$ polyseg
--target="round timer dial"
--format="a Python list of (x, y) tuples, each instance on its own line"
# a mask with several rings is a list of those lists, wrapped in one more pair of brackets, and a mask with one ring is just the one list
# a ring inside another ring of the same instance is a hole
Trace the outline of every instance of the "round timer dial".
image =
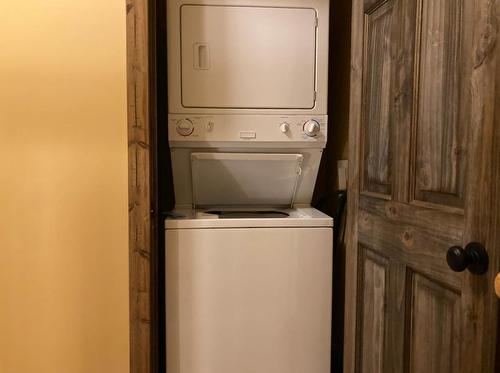
[(315, 137), (319, 133), (321, 129), (320, 124), (315, 120), (314, 119), (307, 121), (304, 125), (303, 130), (306, 135), (310, 137)]
[(188, 136), (192, 134), (194, 130), (194, 126), (191, 120), (187, 119), (182, 119), (177, 122), (176, 129), (177, 133), (182, 136)]

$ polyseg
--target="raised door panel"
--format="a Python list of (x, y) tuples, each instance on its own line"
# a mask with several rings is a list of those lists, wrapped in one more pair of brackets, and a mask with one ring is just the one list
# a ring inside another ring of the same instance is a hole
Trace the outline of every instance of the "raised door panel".
[(407, 363), (409, 367), (408, 371), (413, 373), (451, 373), (459, 371), (460, 357), (460, 312), (461, 298), (459, 293), (441, 284), (419, 274), (415, 273), (411, 277), (411, 297), (410, 308), (407, 312), (409, 326), (407, 335), (408, 357)]
[(386, 342), (385, 334), (387, 315), (387, 311), (386, 307), (387, 301), (388, 277), (389, 273), (388, 269), (389, 265), (387, 260), (374, 252), (363, 247), (360, 247), (360, 257), (359, 268), (360, 278), (358, 283), (359, 289), (359, 312), (358, 319), (360, 324), (358, 326), (358, 363), (359, 371), (365, 373), (384, 373), (384, 361)]
[[(364, 108), (362, 121), (363, 125), (363, 179), (362, 183), (363, 191), (381, 194), (387, 196), (391, 196), (392, 190), (391, 159), (392, 155), (391, 140), (391, 108), (394, 65), (391, 55), (392, 41), (393, 7), (393, 1), (389, 0), (379, 5), (369, 7), (365, 15), (364, 73), (363, 78), (364, 85), (363, 94)], [(372, 5), (372, 2), (368, 1), (368, 5)]]
[(466, 105), (462, 92), (465, 92), (462, 59), (465, 46), (461, 37), (463, 25), (462, 18), (463, 0), (421, 0), (421, 20), (417, 34), (419, 56), (417, 60), (418, 88), (417, 117), (414, 130), (414, 200), (463, 209), (464, 197), (465, 147), (467, 118), (462, 118), (461, 111)]

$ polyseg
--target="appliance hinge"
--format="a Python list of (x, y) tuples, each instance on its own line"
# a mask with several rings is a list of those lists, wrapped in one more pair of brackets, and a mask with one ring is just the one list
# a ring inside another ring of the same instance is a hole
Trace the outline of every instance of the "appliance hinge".
[(317, 29), (319, 25), (319, 21), (317, 16), (316, 15), (315, 22), (315, 26)]
[(317, 98), (317, 91), (314, 91), (313, 98), (314, 98), (314, 102), (316, 102)]

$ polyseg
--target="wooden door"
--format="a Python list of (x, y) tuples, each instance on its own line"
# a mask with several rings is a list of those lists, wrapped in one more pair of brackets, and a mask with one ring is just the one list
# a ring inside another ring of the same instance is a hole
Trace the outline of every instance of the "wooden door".
[[(494, 295), (494, 275), (499, 271), (500, 227), (500, 54), (499, 28), (500, 2), (493, 0), (353, 0), (350, 143), (350, 165), (346, 283), (345, 372), (387, 373), (392, 372), (442, 373), (451, 372), (494, 372), (498, 310), (498, 301)], [(447, 250), (454, 245), (463, 246), (474, 241), (483, 244), (489, 253), (489, 270), (483, 275), (452, 271), (446, 261)]]

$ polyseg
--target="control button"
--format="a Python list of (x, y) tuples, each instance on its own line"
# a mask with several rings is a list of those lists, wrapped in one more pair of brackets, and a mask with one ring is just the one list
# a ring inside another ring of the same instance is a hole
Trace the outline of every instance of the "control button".
[(310, 137), (315, 137), (319, 133), (321, 129), (320, 124), (315, 120), (313, 119), (306, 122), (303, 127), (303, 130), (306, 135)]
[(285, 122), (281, 124), (280, 127), (281, 132), (284, 133), (288, 132), (289, 128), (289, 124)]
[(184, 136), (188, 136), (192, 134), (194, 130), (194, 126), (191, 120), (187, 119), (182, 119), (177, 122), (176, 130), (179, 135)]
[(214, 127), (214, 122), (211, 121), (207, 123), (206, 128), (207, 131), (212, 131)]
[(245, 139), (255, 139), (256, 137), (256, 133), (253, 131), (241, 131), (240, 134), (240, 138)]

